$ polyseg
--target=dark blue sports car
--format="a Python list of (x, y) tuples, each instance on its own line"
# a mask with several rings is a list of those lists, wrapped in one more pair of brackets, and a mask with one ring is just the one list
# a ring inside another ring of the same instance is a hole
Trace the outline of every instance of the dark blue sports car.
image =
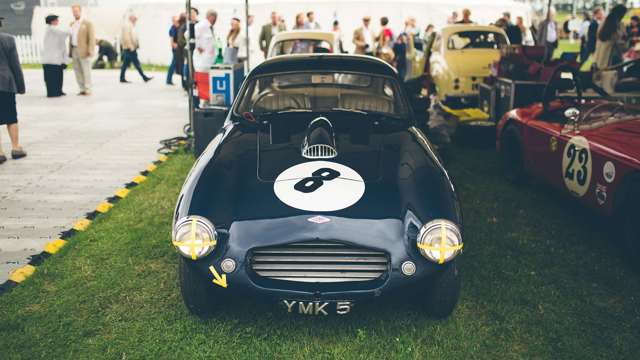
[(392, 67), (373, 57), (328, 54), (277, 57), (262, 63), (248, 75), (222, 129), (197, 161), (187, 178), (178, 200), (174, 218), (173, 244), (181, 255), (179, 267), (181, 291), (189, 311), (200, 316), (211, 314), (219, 306), (240, 297), (281, 304), (284, 312), (314, 315), (348, 314), (356, 303), (389, 295), (402, 295), (405, 299), (416, 302), (430, 315), (441, 318), (452, 313), (459, 298), (460, 280), (455, 260), (463, 248), (461, 212), (454, 186), (427, 138), (416, 125), (415, 104)]

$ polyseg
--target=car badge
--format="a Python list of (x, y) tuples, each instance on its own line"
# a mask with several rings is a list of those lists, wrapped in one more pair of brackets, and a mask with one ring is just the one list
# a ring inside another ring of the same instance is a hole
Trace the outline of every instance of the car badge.
[(323, 216), (315, 216), (310, 218), (307, 220), (313, 223), (320, 224), (326, 223), (331, 221), (330, 219)]
[(558, 146), (558, 141), (556, 137), (551, 137), (550, 140), (550, 150), (551, 152), (555, 152), (557, 150)]

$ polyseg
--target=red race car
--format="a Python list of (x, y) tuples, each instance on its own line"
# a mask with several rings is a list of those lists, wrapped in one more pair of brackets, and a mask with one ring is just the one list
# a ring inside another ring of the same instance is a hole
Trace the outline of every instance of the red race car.
[[(637, 267), (640, 259), (640, 107), (602, 99), (583, 100), (579, 77), (576, 71), (568, 67), (559, 67), (544, 90), (543, 101), (524, 108), (515, 109), (505, 114), (497, 126), (497, 148), (503, 162), (506, 176), (512, 181), (516, 182), (532, 176), (576, 197), (580, 203), (611, 219), (612, 225), (620, 230), (625, 249)], [(562, 93), (574, 89), (573, 95), (563, 97)]]

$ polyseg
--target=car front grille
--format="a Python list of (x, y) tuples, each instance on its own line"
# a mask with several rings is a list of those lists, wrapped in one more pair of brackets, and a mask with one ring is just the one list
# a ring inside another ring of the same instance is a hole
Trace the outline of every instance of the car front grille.
[(384, 252), (332, 242), (324, 242), (317, 241), (290, 244), (285, 246), (276, 246), (256, 249), (252, 251), (251, 260), (252, 270), (259, 276), (265, 278), (295, 282), (320, 283), (359, 282), (369, 281), (377, 279), (384, 275), (388, 269), (388, 257)]

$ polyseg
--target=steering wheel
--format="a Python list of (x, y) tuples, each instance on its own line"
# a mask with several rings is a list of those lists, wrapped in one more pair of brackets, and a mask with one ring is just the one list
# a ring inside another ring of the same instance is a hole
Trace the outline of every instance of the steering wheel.
[[(255, 113), (255, 108), (257, 104), (258, 104), (264, 99), (270, 96), (277, 96), (279, 95), (273, 93), (267, 92), (264, 93), (259, 95), (258, 95), (257, 99), (252, 104), (250, 112)], [(290, 97), (290, 100), (293, 102), (297, 109), (301, 109), (303, 108), (298, 99), (294, 97)], [(289, 107), (286, 109), (278, 109), (273, 111), (279, 111), (284, 110), (291, 109), (294, 107)]]
[(560, 74), (568, 72), (572, 74), (572, 81), (578, 97), (573, 101), (573, 105), (576, 106), (582, 102), (582, 93), (583, 91), (578, 72), (574, 67), (566, 64), (561, 64), (555, 69), (545, 87), (543, 94), (543, 108), (545, 112), (550, 112), (550, 102), (554, 100), (557, 96), (558, 84), (557, 82), (564, 80), (570, 80), (568, 79), (563, 79), (559, 78)]

